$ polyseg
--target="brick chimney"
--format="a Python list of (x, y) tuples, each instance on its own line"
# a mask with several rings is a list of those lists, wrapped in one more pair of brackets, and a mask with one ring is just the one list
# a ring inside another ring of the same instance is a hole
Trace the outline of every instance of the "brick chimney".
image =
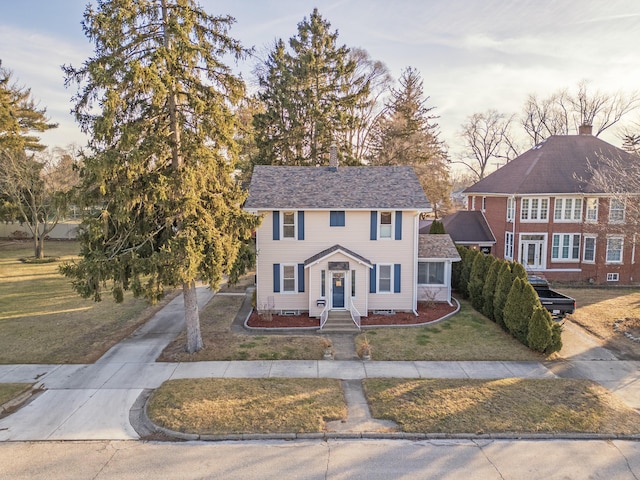
[(579, 126), (578, 131), (579, 135), (592, 135), (592, 125), (583, 124)]
[(337, 171), (338, 167), (338, 160), (337, 147), (334, 143), (330, 146), (329, 165), (329, 170), (334, 172)]

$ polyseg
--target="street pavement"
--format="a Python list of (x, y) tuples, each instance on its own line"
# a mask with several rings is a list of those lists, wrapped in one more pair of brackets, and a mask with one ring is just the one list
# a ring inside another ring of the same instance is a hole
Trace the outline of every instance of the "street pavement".
[[(287, 361), (241, 361), (162, 363), (154, 361), (162, 351), (184, 328), (182, 296), (172, 301), (132, 335), (109, 350), (95, 364), (79, 365), (0, 365), (0, 382), (34, 383), (43, 391), (16, 412), (0, 420), (0, 441), (91, 440), (135, 440), (141, 437), (130, 421), (130, 412), (143, 392), (159, 387), (163, 382), (170, 379), (215, 377), (226, 378), (258, 378), (277, 377), (334, 378), (343, 380), (352, 418), (336, 431), (366, 431), (368, 427), (385, 429), (370, 418), (355, 381), (365, 378), (393, 377), (398, 378), (543, 378), (567, 377), (591, 379), (605, 386), (630, 406), (640, 411), (640, 361), (620, 361), (600, 350), (596, 342), (586, 343), (579, 352), (570, 352), (565, 360), (553, 362), (456, 362), (424, 361), (396, 362), (347, 360)], [(198, 299), (201, 309), (214, 295), (211, 291), (203, 287), (198, 289)], [(589, 352), (596, 352), (596, 360), (591, 359)]]

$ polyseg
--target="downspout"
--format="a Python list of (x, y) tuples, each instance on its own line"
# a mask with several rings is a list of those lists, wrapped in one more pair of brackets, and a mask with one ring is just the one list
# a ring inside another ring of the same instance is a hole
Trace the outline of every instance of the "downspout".
[(417, 308), (417, 283), (418, 261), (418, 252), (419, 230), (419, 225), (420, 211), (414, 217), (414, 233), (413, 266), (413, 275), (414, 279), (412, 287), (413, 289), (413, 312), (416, 317), (418, 317)]
[(515, 195), (515, 194), (512, 195), (514, 207), (513, 217), (512, 238), (512, 261), (516, 261), (517, 257), (516, 252), (516, 225), (518, 209), (517, 206), (517, 201)]

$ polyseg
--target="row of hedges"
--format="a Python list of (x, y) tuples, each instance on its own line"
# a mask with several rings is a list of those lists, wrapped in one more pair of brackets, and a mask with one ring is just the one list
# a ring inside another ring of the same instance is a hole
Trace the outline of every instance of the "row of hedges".
[(453, 264), (452, 285), (463, 297), (469, 299), (473, 307), (495, 322), (526, 346), (534, 350), (548, 354), (562, 349), (561, 326), (552, 320), (550, 313), (541, 305), (537, 294), (527, 279), (526, 269), (519, 263), (499, 259), (476, 250), (458, 246), (458, 251), (463, 261)]

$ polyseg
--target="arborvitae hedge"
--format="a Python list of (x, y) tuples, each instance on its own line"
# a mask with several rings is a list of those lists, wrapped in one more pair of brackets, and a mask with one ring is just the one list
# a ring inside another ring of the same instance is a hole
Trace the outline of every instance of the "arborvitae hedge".
[(503, 262), (503, 261), (491, 256), (489, 257), (491, 260), (482, 290), (483, 304), (482, 312), (489, 318), (494, 321), (494, 309), (493, 304), (495, 292), (499, 270)]
[(545, 352), (552, 340), (552, 329), (553, 321), (549, 312), (545, 308), (541, 307), (535, 307), (533, 314), (530, 319), (529, 324), (527, 338), (527, 343), (530, 349), (541, 352)]
[(525, 345), (528, 345), (527, 340), (529, 325), (534, 309), (540, 305), (539, 298), (536, 292), (526, 279), (523, 280), (517, 276), (508, 295), (503, 312), (503, 320), (507, 328), (515, 338)]
[(437, 220), (433, 220), (433, 222), (432, 222), (429, 230), (429, 234), (446, 234), (443, 223)]
[(544, 353), (549, 354), (556, 352), (561, 350), (563, 345), (561, 336), (562, 328), (559, 323), (553, 322), (551, 335), (551, 340)]
[(506, 328), (503, 318), (504, 307), (510, 290), (512, 285), (511, 268), (509, 262), (503, 262), (498, 273), (493, 303), (494, 313), (493, 319), (497, 324), (506, 329)]
[(485, 265), (485, 258), (489, 258), (488, 256), (481, 252), (475, 256), (470, 273), (468, 288), (469, 297), (473, 307), (478, 311), (482, 311), (483, 301), (482, 293), (484, 280), (486, 274)]

